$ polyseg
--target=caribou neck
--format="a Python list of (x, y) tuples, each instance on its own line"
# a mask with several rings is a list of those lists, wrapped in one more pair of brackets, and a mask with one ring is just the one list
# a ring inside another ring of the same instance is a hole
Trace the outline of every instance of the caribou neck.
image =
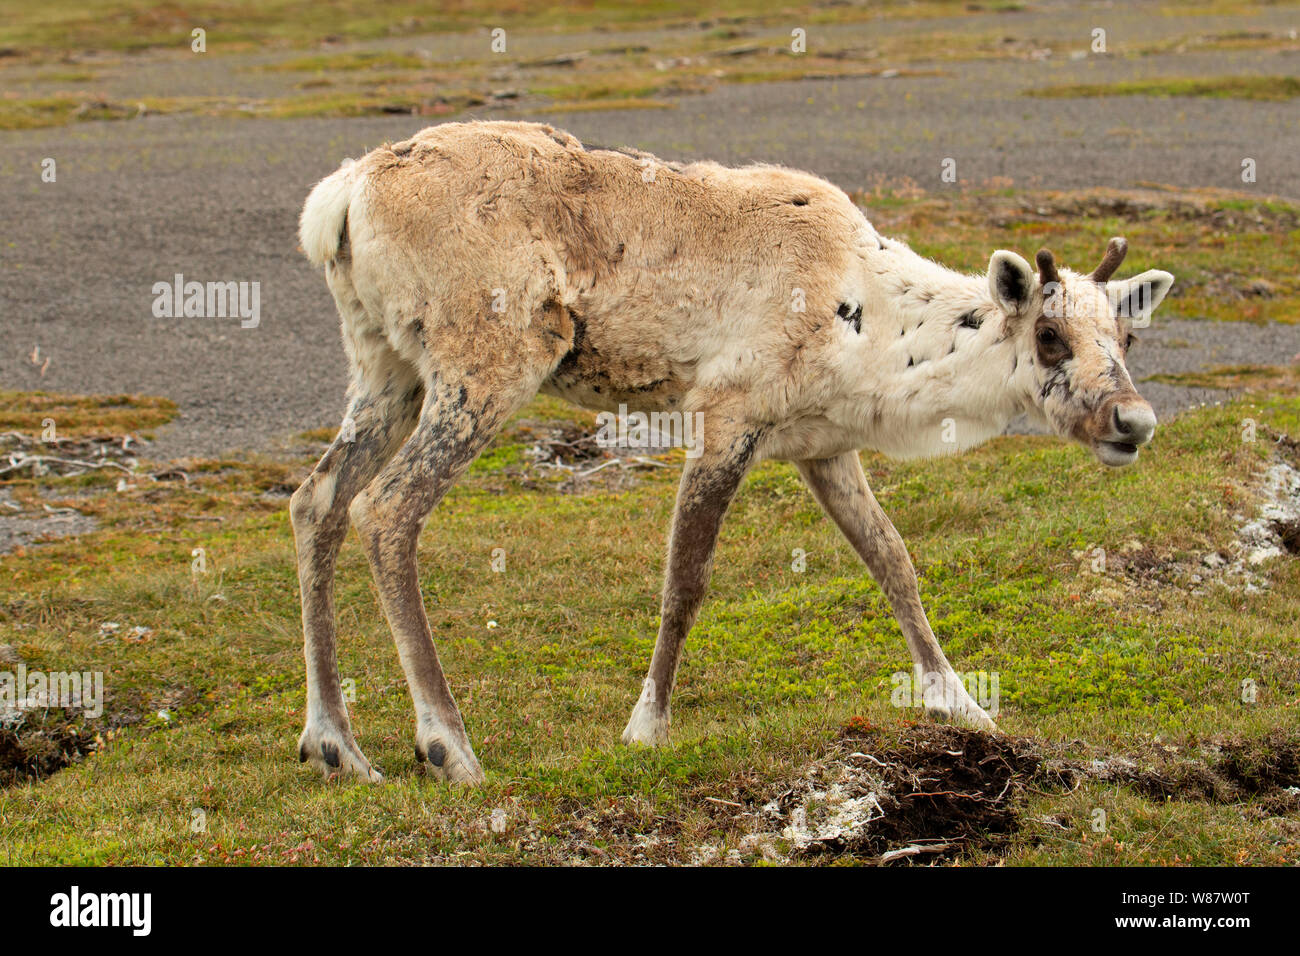
[(1026, 409), (1028, 371), (1017, 357), (1015, 340), (990, 297), (986, 277), (961, 274), (920, 256), (899, 242), (889, 241), (868, 266), (863, 298), (862, 332), (853, 336), (842, 355), (840, 373), (844, 396), (839, 412), (865, 446), (903, 457), (949, 453), (972, 447), (1002, 432), (1010, 421)]

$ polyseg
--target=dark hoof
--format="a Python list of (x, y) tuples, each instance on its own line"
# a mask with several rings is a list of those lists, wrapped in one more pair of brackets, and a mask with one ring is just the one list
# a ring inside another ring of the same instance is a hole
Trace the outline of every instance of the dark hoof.
[(338, 748), (332, 743), (324, 742), (321, 746), (322, 757), (327, 765), (332, 768), (339, 768), (341, 764), (340, 756)]
[(434, 742), (429, 745), (427, 752), (422, 752), (417, 744), (415, 751), (417, 759), (422, 762), (427, 761), (436, 767), (442, 767), (446, 761), (447, 752), (445, 746), (440, 742)]

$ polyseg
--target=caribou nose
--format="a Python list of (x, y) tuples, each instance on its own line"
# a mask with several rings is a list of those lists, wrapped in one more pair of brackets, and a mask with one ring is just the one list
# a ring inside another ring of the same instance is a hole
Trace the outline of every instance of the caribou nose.
[(1116, 405), (1113, 414), (1113, 423), (1116, 430), (1122, 436), (1124, 441), (1136, 445), (1142, 445), (1150, 440), (1156, 428), (1157, 421), (1153, 411), (1149, 405), (1144, 402), (1139, 404)]

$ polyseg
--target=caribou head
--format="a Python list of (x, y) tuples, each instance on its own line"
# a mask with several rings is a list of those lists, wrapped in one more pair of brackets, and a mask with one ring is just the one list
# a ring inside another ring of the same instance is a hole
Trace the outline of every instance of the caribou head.
[(1139, 448), (1153, 437), (1157, 421), (1150, 405), (1139, 395), (1125, 365), (1126, 358), (1136, 339), (1132, 329), (1146, 327), (1151, 313), (1173, 285), (1173, 275), (1154, 269), (1125, 280), (1112, 280), (1128, 249), (1124, 238), (1112, 238), (1100, 264), (1087, 276), (1058, 267), (1052, 252), (1042, 248), (1036, 255), (1037, 270), (1013, 251), (997, 251), (992, 257), (988, 274), (989, 290), (1005, 318), (1005, 334), (1015, 339), (1017, 356), (1017, 383), (1023, 386), (1025, 409), (1044, 420), (1058, 434), (1084, 444), (1104, 465), (1119, 467), (1136, 461)]

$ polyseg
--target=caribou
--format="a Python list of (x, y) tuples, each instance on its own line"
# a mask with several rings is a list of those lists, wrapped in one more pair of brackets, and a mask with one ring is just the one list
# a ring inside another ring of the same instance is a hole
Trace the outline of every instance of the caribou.
[(663, 745), (669, 740), (671, 695), (686, 639), (701, 606), (725, 512), (751, 467), (767, 459), (790, 461), (884, 591), (925, 685), (924, 707), (935, 718), (993, 730), (994, 722), (965, 689), (927, 622), (908, 549), (869, 488), (858, 452), (870, 449), (895, 458), (951, 454), (979, 445), (1024, 414), (1082, 445), (1107, 467), (1130, 465), (1155, 432), (1156, 418), (1125, 370), (1134, 326), (1163, 300), (1174, 278), (1162, 270), (1114, 280), (1127, 246), (1112, 239), (1098, 268), (1075, 274), (1042, 249), (1033, 266), (1014, 251), (994, 251), (984, 276), (957, 273), (878, 233), (849, 195), (815, 175), (776, 166), (668, 162), (634, 149), (589, 146), (550, 126), (514, 121), (437, 125), (345, 164), (314, 187), (300, 217), (300, 242), (309, 262), (322, 267), (339, 313), (350, 378), (344, 428), (291, 499), (304, 632), (308, 708), (298, 756), (328, 775), (381, 780), (353, 737), (338, 672), (333, 588), (336, 559), (351, 522), (364, 548), (414, 701), (416, 754), (440, 780), (471, 783), (484, 778), (435, 649), (417, 577), (417, 541), (429, 513), (509, 418), (540, 391), (588, 408), (699, 413), (698, 449), (685, 459), (670, 532), (657, 643), (622, 738), (626, 744)]

